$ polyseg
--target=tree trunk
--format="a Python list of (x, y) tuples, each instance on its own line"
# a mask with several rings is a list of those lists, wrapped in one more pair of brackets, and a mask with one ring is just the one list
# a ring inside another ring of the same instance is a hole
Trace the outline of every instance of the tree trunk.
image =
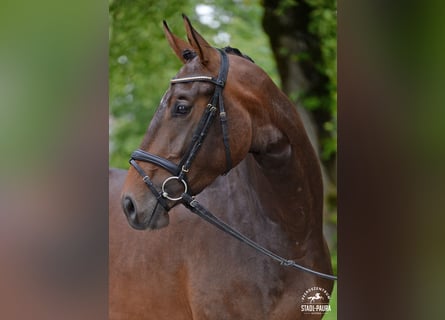
[[(276, 61), (282, 84), (282, 89), (296, 104), (312, 143), (318, 154), (320, 154), (320, 140), (330, 134), (324, 128), (324, 124), (331, 119), (331, 115), (327, 108), (320, 108), (310, 111), (302, 107), (301, 102), (302, 98), (310, 96), (321, 97), (328, 95), (327, 85), (329, 80), (325, 75), (319, 72), (316, 66), (321, 64), (322, 56), (320, 46), (320, 39), (309, 31), (309, 26), (311, 14), (314, 9), (303, 0), (297, 0), (293, 3), (283, 0), (264, 0), (263, 5), (265, 10), (263, 18), (263, 28), (269, 37), (273, 53)], [(331, 181), (336, 179), (336, 165), (335, 158), (322, 163), (322, 168), (324, 184), (325, 199), (336, 197), (335, 184)], [(327, 226), (325, 230), (328, 241), (333, 244), (332, 236), (335, 226)], [(329, 207), (325, 201), (325, 212)]]

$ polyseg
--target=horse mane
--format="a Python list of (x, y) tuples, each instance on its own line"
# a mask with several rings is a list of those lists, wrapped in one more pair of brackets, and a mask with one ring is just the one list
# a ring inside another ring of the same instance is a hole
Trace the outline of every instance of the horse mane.
[(243, 54), (239, 49), (230, 47), (231, 46), (227, 46), (227, 47), (222, 48), (223, 51), (229, 54), (231, 54), (239, 56), (244, 58), (254, 63), (255, 63), (254, 60), (247, 55)]
[[(246, 59), (254, 63), (255, 63), (254, 60), (247, 55), (243, 54), (239, 49), (228, 46), (221, 48), (221, 49), (228, 54), (236, 55)], [(197, 55), (196, 52), (193, 51), (189, 49), (185, 49), (184, 51), (183, 49), (182, 55), (185, 60), (188, 61), (192, 60)]]

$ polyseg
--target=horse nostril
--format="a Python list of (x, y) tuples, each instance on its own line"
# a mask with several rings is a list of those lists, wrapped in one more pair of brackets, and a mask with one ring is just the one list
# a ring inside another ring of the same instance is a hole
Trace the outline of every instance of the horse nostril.
[(123, 208), (124, 211), (128, 218), (129, 218), (134, 221), (136, 218), (136, 210), (133, 201), (130, 197), (126, 196), (123, 200), (122, 204)]

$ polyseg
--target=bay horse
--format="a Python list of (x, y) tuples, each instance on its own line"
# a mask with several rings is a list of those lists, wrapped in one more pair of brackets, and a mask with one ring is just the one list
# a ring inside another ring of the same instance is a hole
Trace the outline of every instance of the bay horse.
[(163, 97), (139, 149), (132, 154), (130, 170), (110, 170), (109, 319), (213, 319), (269, 319), (273, 320), (320, 319), (323, 314), (304, 314), (300, 308), (304, 291), (316, 286), (331, 292), (334, 281), (284, 266), (217, 229), (189, 211), (196, 200), (215, 215), (257, 243), (306, 267), (328, 274), (332, 273), (329, 253), (322, 231), (323, 193), (321, 173), (318, 159), (294, 106), (263, 70), (237, 50), (213, 48), (194, 28), (187, 17), (183, 15), (188, 42), (174, 35), (164, 21), (164, 30), (169, 44), (183, 65)]

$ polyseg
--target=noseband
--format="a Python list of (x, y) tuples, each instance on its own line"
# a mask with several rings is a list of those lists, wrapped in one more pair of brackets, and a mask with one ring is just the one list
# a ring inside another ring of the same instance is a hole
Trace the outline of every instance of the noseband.
[[(178, 165), (169, 160), (139, 149), (133, 152), (131, 156), (130, 163), (142, 177), (145, 183), (156, 198), (158, 202), (164, 209), (169, 210), (166, 199), (173, 201), (179, 201), (183, 196), (175, 197), (169, 194), (166, 190), (168, 183), (175, 180), (179, 182), (183, 185), (184, 189), (183, 193), (189, 194), (189, 189), (187, 183), (187, 174), (202, 144), (215, 117), (218, 106), (226, 158), (226, 174), (232, 167), (232, 162), (228, 135), (227, 120), (222, 93), (227, 77), (229, 67), (229, 63), (227, 55), (223, 50), (219, 49), (221, 57), (221, 64), (218, 77), (214, 78), (209, 76), (195, 76), (171, 79), (171, 84), (197, 82), (209, 82), (215, 85), (214, 93), (202, 116), (194, 133), (191, 144)], [(160, 191), (158, 191), (148, 176), (141, 167), (137, 164), (136, 160), (151, 163), (160, 167), (166, 170), (173, 175), (165, 180)]]
[[(187, 181), (187, 173), (189, 172), (191, 165), (201, 146), (215, 117), (218, 106), (226, 157), (226, 173), (232, 169), (232, 162), (228, 136), (227, 120), (222, 93), (227, 77), (229, 67), (229, 63), (227, 55), (223, 50), (219, 49), (221, 57), (221, 64), (218, 77), (214, 78), (209, 76), (195, 76), (171, 79), (171, 84), (195, 82), (209, 82), (215, 84), (215, 91), (200, 120), (193, 136), (191, 144), (187, 151), (178, 165), (169, 160), (139, 149), (133, 152), (131, 156), (130, 163), (137, 171), (141, 175), (144, 182), (156, 198), (159, 205), (160, 205), (168, 212), (171, 208), (167, 205), (167, 200), (176, 202), (180, 201), (190, 210), (200, 217), (233, 237), (250, 246), (265, 255), (277, 261), (282, 265), (291, 267), (331, 280), (336, 280), (338, 277), (310, 269), (300, 265), (293, 261), (284, 258), (259, 245), (222, 221), (205, 208), (195, 199), (191, 196)], [(148, 162), (158, 166), (172, 174), (172, 176), (164, 180), (160, 192), (155, 186), (144, 170), (140, 167), (136, 161)], [(170, 181), (178, 181), (183, 185), (184, 190), (181, 196), (177, 197), (172, 196), (166, 191), (166, 187)], [(152, 211), (152, 218), (155, 213), (156, 207)]]

